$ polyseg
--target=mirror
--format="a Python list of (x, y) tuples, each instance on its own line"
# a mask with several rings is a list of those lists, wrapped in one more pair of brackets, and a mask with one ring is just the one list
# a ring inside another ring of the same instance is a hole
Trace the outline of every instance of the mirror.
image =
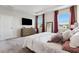
[(53, 22), (47, 22), (46, 25), (46, 32), (53, 32)]

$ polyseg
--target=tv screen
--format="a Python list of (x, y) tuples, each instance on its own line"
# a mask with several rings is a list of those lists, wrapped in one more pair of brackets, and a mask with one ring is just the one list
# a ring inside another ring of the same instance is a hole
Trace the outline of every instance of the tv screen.
[(22, 25), (32, 25), (32, 19), (24, 18), (22, 18)]

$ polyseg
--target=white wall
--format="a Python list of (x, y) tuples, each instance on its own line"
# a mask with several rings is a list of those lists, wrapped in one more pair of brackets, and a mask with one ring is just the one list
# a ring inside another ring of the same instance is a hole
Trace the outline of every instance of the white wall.
[[(6, 8), (0, 6), (0, 40), (3, 40), (11, 38), (18, 37), (20, 36), (20, 30), (23, 26), (22, 27), (21, 23), (22, 25), (21, 20), (22, 17), (28, 18), (31, 18), (32, 20), (33, 16), (34, 15), (30, 15), (30, 14), (19, 11), (16, 11), (12, 9)], [(32, 26), (25, 26), (26, 27), (30, 27), (34, 26), (34, 22)]]

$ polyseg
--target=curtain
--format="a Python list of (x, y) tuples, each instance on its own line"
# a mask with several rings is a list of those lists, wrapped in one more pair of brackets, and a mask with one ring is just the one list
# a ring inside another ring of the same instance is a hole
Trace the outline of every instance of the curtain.
[(58, 11), (55, 11), (54, 14), (54, 33), (57, 33), (58, 31), (58, 21), (57, 17), (58, 15)]
[(74, 26), (75, 20), (75, 10), (73, 5), (71, 8), (70, 6), (71, 18), (71, 24), (70, 22), (71, 26), (70, 28), (72, 31)]
[(42, 14), (42, 32), (45, 32), (45, 14)]
[(36, 33), (40, 32), (38, 30), (38, 16), (36, 16), (35, 19), (35, 23)]

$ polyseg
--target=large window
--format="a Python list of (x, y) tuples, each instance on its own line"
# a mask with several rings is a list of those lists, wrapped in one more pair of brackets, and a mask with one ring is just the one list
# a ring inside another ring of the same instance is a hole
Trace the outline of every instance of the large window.
[(58, 30), (59, 32), (63, 32), (68, 29), (69, 29), (70, 23), (69, 25), (70, 21), (70, 13), (68, 12), (61, 12), (63, 13), (59, 13), (58, 16)]
[(42, 15), (38, 16), (38, 28), (39, 32), (42, 32)]

